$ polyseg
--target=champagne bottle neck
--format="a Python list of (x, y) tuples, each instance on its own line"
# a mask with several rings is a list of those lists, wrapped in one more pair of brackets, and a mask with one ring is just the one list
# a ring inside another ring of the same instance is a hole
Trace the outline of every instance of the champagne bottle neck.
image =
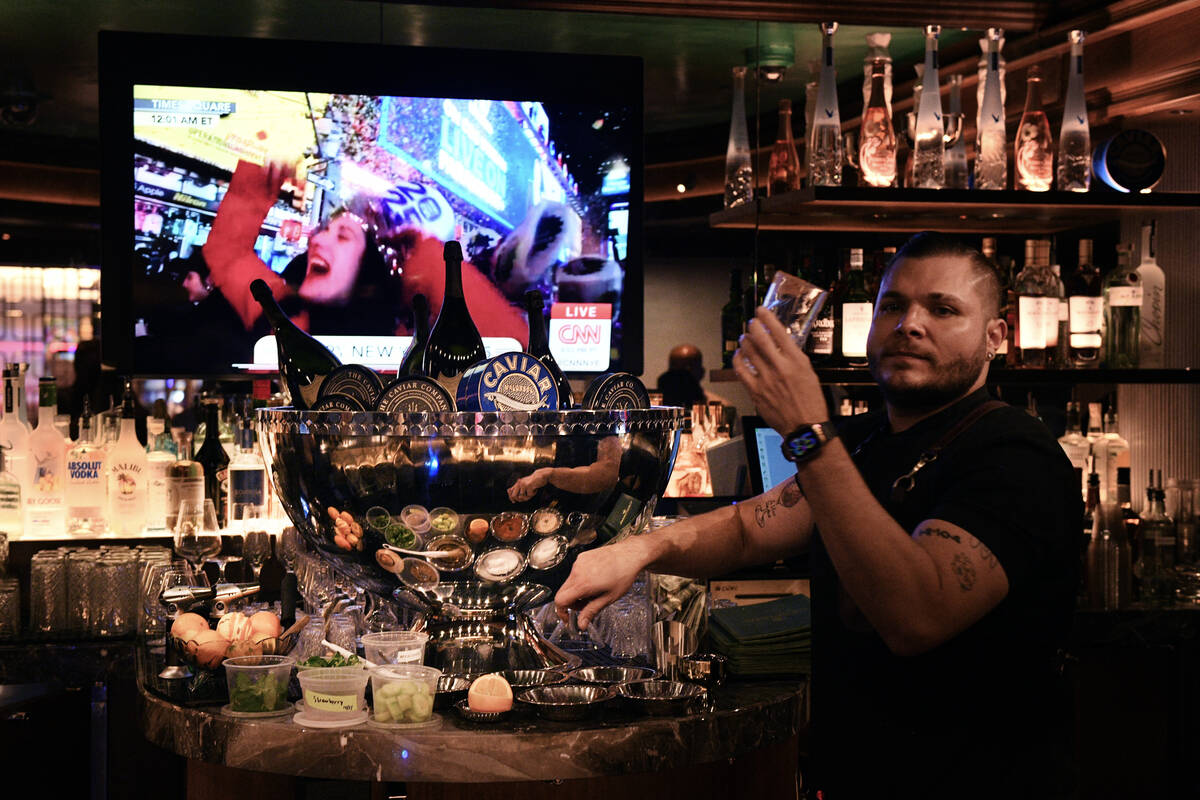
[(447, 301), (452, 300), (464, 300), (463, 286), (462, 281), (462, 261), (454, 258), (447, 258), (445, 261), (445, 297), (443, 304)]

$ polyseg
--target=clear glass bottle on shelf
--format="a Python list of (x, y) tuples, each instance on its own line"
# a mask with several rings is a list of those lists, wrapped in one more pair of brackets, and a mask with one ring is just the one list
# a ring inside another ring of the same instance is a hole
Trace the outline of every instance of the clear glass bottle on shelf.
[(863, 180), (872, 187), (893, 187), (896, 182), (897, 141), (884, 91), (885, 63), (882, 59), (876, 59), (872, 69), (871, 91), (863, 114), (859, 146), (859, 166)]
[(26, 533), (45, 537), (60, 536), (64, 533), (66, 521), (65, 490), (67, 441), (55, 424), (54, 418), (57, 410), (57, 390), (55, 378), (42, 376), (39, 380), (38, 426), (29, 436), (30, 463), (32, 468), (30, 490), (26, 498)]
[(1140, 580), (1142, 602), (1154, 608), (1174, 605), (1175, 575), (1174, 571), (1176, 550), (1175, 531), (1173, 522), (1165, 513), (1164, 501), (1165, 495), (1161, 487), (1161, 470), (1157, 471), (1158, 486), (1154, 482), (1154, 470), (1150, 470), (1150, 478), (1146, 489), (1147, 501), (1139, 520), (1141, 540), (1140, 556), (1134, 568), (1134, 575)]
[(1116, 408), (1110, 405), (1103, 418), (1103, 445), (1106, 451), (1105, 469), (1101, 476), (1101, 502), (1115, 502), (1117, 497), (1118, 470), (1131, 467), (1131, 455), (1129, 443), (1119, 432)]
[(241, 530), (243, 521), (260, 517), (266, 507), (266, 473), (263, 458), (258, 448), (254, 427), (246, 420), (239, 430), (238, 449), (228, 465), (228, 509), (226, 514), (227, 526)]
[[(968, 164), (964, 137), (960, 134), (957, 138), (954, 145), (946, 149), (944, 159), (945, 188), (952, 189), (968, 189)], [(949, 114), (958, 115), (960, 127), (962, 111), (961, 91), (962, 77), (959, 73), (950, 77), (950, 91)]]
[(6, 446), (0, 445), (0, 531), (6, 534), (9, 542), (21, 538), (24, 530), (24, 512), (20, 482), (16, 475), (7, 469), (6, 455), (9, 450)]
[(1143, 301), (1143, 290), (1140, 277), (1137, 271), (1131, 268), (1131, 248), (1126, 243), (1117, 246), (1117, 265), (1106, 277), (1104, 285), (1104, 305), (1105, 321), (1104, 340), (1105, 366), (1110, 369), (1138, 368), (1140, 359), (1141, 312)]
[(1075, 368), (1094, 368), (1099, 366), (1103, 342), (1103, 289), (1099, 270), (1094, 263), (1092, 239), (1081, 239), (1079, 243), (1077, 268), (1069, 277), (1066, 286), (1069, 318), (1068, 349), (1071, 366)]
[(1068, 401), (1066, 408), (1066, 427), (1064, 435), (1057, 439), (1074, 468), (1079, 471), (1081, 477), (1080, 484), (1081, 498), (1086, 490), (1086, 477), (1089, 471), (1088, 464), (1091, 449), (1090, 444), (1083, 434), (1082, 427), (1080, 405), (1078, 401)]
[(107, 475), (108, 525), (113, 534), (123, 537), (138, 536), (144, 531), (147, 519), (148, 465), (146, 453), (137, 436), (133, 394), (131, 387), (128, 382), (122, 407), (120, 434), (114, 447), (109, 451), (105, 466)]
[(988, 28), (986, 40), (981, 40), (981, 46), (985, 45), (986, 70), (981, 77), (976, 133), (975, 189), (992, 190), (1002, 190), (1007, 188), (1007, 156), (1003, 72), (1000, 48), (1004, 40), (1002, 28)]
[(1048, 330), (1052, 324), (1057, 325), (1057, 299), (1051, 292), (1052, 277), (1049, 272), (1048, 263), (1049, 242), (1044, 240), (1025, 240), (1025, 266), (1016, 277), (1014, 289), (1017, 302), (1017, 329), (1015, 339), (1016, 366), (1031, 368), (1044, 368), (1047, 363)]
[(913, 153), (914, 185), (919, 188), (942, 189), (945, 184), (944, 155), (945, 151), (945, 124), (943, 119), (939, 85), (938, 52), (938, 39), (941, 29), (941, 25), (925, 25), (925, 57), (921, 96), (918, 107), (914, 132)]
[(843, 141), (838, 104), (836, 80), (833, 52), (833, 37), (838, 28), (838, 22), (820, 23), (823, 38), (821, 67), (817, 98), (809, 138), (809, 180), (813, 186), (840, 186), (842, 182), (842, 171), (844, 159)]
[(146, 419), (148, 436), (147, 453), (148, 476), (147, 485), (147, 531), (167, 531), (167, 490), (168, 470), (177, 460), (176, 453), (167, 446), (172, 437), (165, 431), (165, 421), (159, 417), (151, 416)]
[(751, 202), (754, 196), (753, 175), (746, 118), (745, 101), (745, 85), (746, 66), (733, 67), (733, 94), (731, 119), (725, 166), (724, 207), (731, 208)]
[(190, 501), (194, 508), (203, 505), (205, 487), (203, 466), (193, 459), (193, 435), (184, 429), (177, 436), (178, 459), (167, 467), (167, 479), (166, 523), (169, 530), (175, 530), (178, 510), (185, 500)]
[(107, 530), (107, 478), (104, 471), (106, 451), (99, 437), (99, 431), (91, 413), (89, 400), (85, 395), (79, 422), (79, 434), (76, 441), (67, 454), (67, 531), (70, 536), (81, 537), (101, 537)]
[(1142, 226), (1140, 262), (1137, 268), (1141, 283), (1143, 294), (1140, 322), (1140, 367), (1145, 368), (1162, 368), (1164, 364), (1165, 324), (1165, 274), (1156, 261), (1156, 222), (1147, 220)]
[(799, 159), (792, 131), (792, 114), (791, 101), (783, 98), (779, 103), (779, 125), (778, 134), (769, 159), (767, 190), (767, 195), (772, 196), (800, 189), (800, 176)]
[(1090, 134), (1085, 96), (1083, 72), (1083, 43), (1086, 36), (1085, 31), (1076, 29), (1069, 32), (1070, 52), (1068, 85), (1060, 134), (1057, 173), (1057, 188), (1061, 191), (1087, 192), (1090, 188), (1091, 170), (1091, 157)]
[(998, 74), (1001, 108), (1005, 108), (1007, 103), (1006, 88), (1006, 60), (1002, 53), (1005, 40), (1003, 28), (995, 27), (986, 29), (984, 36), (978, 40), (981, 54), (977, 64), (977, 82), (976, 87), (977, 129), (980, 123), (979, 116), (983, 111), (986, 85), (986, 74), (992, 61), (989, 56), (990, 48), (990, 42), (995, 41), (995, 68)]
[(876, 61), (882, 62), (883, 69), (882, 84), (883, 101), (889, 120), (892, 118), (893, 72), (892, 66), (893, 62), (890, 54), (889, 47), (892, 34), (885, 32), (874, 32), (865, 35), (867, 49), (863, 64), (863, 108), (869, 107), (872, 90), (873, 75)]
[(6, 461), (9, 471), (16, 476), (21, 485), (23, 498), (29, 495), (31, 481), (31, 467), (29, 456), (29, 440), (31, 430), (26, 418), (25, 407), (26, 401), (23, 372), (19, 364), (11, 364), (3, 369), (4, 413), (0, 421), (0, 447), (6, 448)]
[(1041, 77), (1039, 68), (1035, 65), (1029, 68), (1027, 75), (1027, 85), (1025, 105), (1014, 143), (1014, 166), (1016, 174), (1015, 188), (1020, 190), (1037, 191), (1049, 191), (1053, 180), (1053, 162), (1054, 158), (1053, 143), (1048, 119), (1043, 108), (1041, 97)]

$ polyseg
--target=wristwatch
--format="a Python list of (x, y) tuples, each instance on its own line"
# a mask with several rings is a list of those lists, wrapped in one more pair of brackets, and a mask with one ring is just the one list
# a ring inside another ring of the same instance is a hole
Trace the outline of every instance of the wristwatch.
[(781, 445), (782, 452), (785, 458), (794, 463), (799, 463), (813, 457), (824, 444), (838, 436), (837, 428), (830, 422), (818, 423), (801, 425), (791, 433), (785, 437)]

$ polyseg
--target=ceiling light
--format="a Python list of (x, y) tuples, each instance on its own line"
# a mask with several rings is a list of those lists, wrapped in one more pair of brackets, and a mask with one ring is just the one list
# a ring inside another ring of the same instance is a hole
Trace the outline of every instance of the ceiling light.
[(760, 45), (756, 48), (752, 47), (745, 50), (746, 67), (756, 70), (758, 78), (766, 82), (778, 82), (782, 80), (788, 67), (793, 66), (795, 58), (794, 46), (790, 43), (774, 42)]

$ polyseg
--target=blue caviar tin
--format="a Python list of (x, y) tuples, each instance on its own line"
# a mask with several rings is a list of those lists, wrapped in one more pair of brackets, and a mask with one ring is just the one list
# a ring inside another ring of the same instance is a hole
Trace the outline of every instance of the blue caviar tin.
[(522, 352), (510, 352), (480, 362), (463, 373), (457, 390), (456, 405), (459, 411), (530, 411), (558, 408), (558, 393), (553, 376), (537, 358)]

